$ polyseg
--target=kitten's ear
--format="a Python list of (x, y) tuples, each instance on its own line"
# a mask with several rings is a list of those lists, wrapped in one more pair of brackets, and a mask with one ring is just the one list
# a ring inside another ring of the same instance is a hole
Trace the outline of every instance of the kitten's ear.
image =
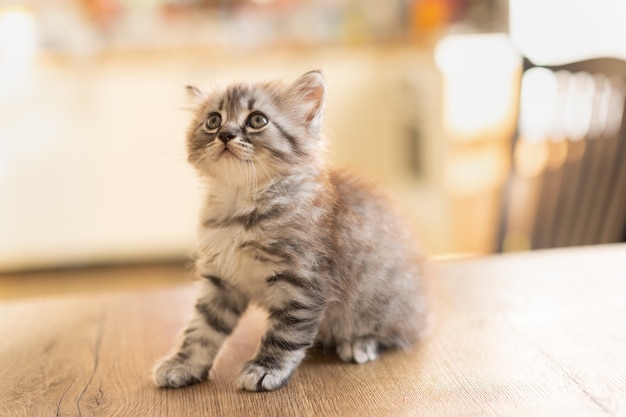
[(207, 93), (194, 86), (188, 85), (185, 87), (186, 93), (186, 102), (183, 108), (187, 110), (192, 112), (196, 111), (198, 107), (207, 97)]
[(303, 75), (294, 82), (290, 87), (290, 91), (298, 103), (304, 114), (304, 119), (313, 130), (318, 130), (320, 123), (325, 101), (325, 83), (322, 75), (320, 71), (312, 71)]
[(202, 97), (203, 95), (202, 91), (198, 88), (194, 86), (188, 85), (184, 88), (186, 88), (187, 95), (189, 99), (194, 100), (195, 100)]

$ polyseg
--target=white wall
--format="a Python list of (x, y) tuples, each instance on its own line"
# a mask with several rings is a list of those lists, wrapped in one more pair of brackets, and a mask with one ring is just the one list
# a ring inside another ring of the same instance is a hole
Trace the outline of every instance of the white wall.
[(510, 33), (513, 40), (523, 54), (540, 64), (560, 63), (592, 57), (605, 56), (614, 56), (626, 59), (626, 0), (510, 0)]

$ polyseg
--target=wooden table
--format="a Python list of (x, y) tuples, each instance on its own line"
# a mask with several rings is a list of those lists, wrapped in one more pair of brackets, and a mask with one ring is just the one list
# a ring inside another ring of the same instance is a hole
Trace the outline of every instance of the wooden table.
[(191, 285), (152, 290), (7, 301), (0, 303), (0, 416), (277, 416), (290, 415), (339, 416), (626, 416), (626, 244), (599, 247), (548, 251), (436, 263), (439, 324), (430, 339), (412, 351), (386, 353), (380, 360), (364, 365), (342, 364), (333, 356), (314, 351), (296, 372), (288, 386), (274, 393), (249, 393), (236, 390), (232, 380), (242, 362), (252, 356), (262, 330), (263, 316), (258, 310), (248, 313), (213, 370), (213, 381), (177, 390), (155, 388), (150, 380), (150, 370), (155, 360), (167, 352), (191, 311), (194, 292)]

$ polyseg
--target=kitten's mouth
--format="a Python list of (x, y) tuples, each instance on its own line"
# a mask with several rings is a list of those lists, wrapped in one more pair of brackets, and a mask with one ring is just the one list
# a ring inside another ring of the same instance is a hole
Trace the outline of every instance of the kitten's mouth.
[(218, 159), (222, 159), (224, 158), (229, 159), (233, 158), (238, 160), (242, 159), (231, 149), (227, 146), (224, 146), (223, 150), (219, 153), (218, 158)]

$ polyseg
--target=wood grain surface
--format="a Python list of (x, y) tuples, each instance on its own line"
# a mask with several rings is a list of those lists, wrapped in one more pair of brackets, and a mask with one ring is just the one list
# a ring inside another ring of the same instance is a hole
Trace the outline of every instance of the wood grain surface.
[(249, 393), (236, 390), (232, 381), (240, 365), (253, 354), (263, 330), (265, 316), (257, 309), (248, 312), (219, 358), (210, 381), (182, 389), (157, 389), (150, 380), (150, 371), (155, 361), (170, 349), (193, 307), (194, 290), (192, 285), (179, 285), (166, 288), (3, 301), (0, 305), (0, 417), (12, 416), (421, 416), (626, 416), (626, 244), (589, 248), (555, 250), (437, 263), (436, 298), (438, 321), (431, 338), (408, 352), (389, 352), (373, 363), (362, 365), (345, 364), (319, 350), (313, 350), (285, 388), (272, 393)]

